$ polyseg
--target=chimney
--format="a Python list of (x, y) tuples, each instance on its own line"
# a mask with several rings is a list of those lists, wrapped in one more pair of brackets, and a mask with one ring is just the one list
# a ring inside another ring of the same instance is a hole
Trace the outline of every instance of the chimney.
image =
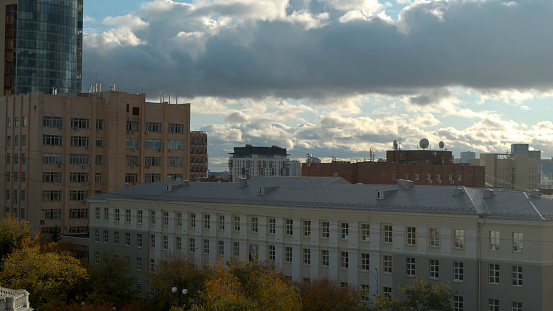
[(247, 179), (245, 178), (240, 178), (238, 179), (239, 185), (239, 189), (242, 189), (247, 187), (248, 186), (247, 181)]

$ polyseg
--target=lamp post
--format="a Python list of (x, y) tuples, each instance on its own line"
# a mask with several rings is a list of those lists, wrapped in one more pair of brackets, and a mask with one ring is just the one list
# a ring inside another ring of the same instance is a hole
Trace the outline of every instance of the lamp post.
[(368, 270), (373, 277), (375, 278), (376, 282), (376, 292), (378, 295), (379, 291), (379, 284), (378, 273), (378, 269), (375, 267), (376, 274), (375, 275), (372, 271)]
[[(178, 299), (179, 309), (181, 306), (181, 296), (179, 292), (178, 294), (179, 290), (179, 287), (175, 286), (170, 290), (174, 293), (177, 293), (178, 297)], [(185, 282), (183, 287), (180, 291), (184, 295), (186, 295), (188, 293), (188, 289), (184, 287), (186, 287), (186, 282)], [(180, 286), (180, 283), (177, 285)]]

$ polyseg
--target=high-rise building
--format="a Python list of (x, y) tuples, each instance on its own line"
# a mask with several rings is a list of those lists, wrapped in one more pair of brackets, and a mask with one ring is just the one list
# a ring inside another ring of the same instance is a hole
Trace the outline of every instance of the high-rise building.
[(460, 159), (459, 163), (468, 163), (468, 160), (471, 159), (475, 159), (476, 157), (476, 153), (472, 151), (469, 151), (465, 152), (461, 152), (460, 155)]
[(267, 147), (259, 147), (248, 144), (244, 147), (235, 147), (231, 157), (229, 159), (229, 179), (232, 183), (236, 181), (240, 178), (248, 178), (256, 176), (289, 176), (290, 162), (285, 148), (281, 148), (277, 146)]
[(37, 91), (45, 93), (65, 93), (81, 91), (82, 85), (83, 0), (0, 0), (0, 17), (4, 22), (0, 24), (0, 59), (4, 60), (0, 77), (0, 94), (7, 95), (33, 92)]
[(35, 92), (33, 93), (0, 97), (0, 178), (0, 207), (2, 211), (12, 213), (30, 222), (33, 230), (45, 233), (57, 233), (65, 235), (87, 235), (89, 215), (88, 206), (85, 201), (87, 197), (121, 188), (127, 183), (132, 184), (165, 180), (188, 179), (190, 170), (189, 124), (190, 104), (177, 105), (165, 103), (146, 103), (144, 94), (134, 95), (121, 92), (111, 92), (52, 95)]
[(191, 131), (190, 134), (190, 179), (207, 178), (208, 176), (208, 165), (207, 142), (207, 133), (202, 131)]

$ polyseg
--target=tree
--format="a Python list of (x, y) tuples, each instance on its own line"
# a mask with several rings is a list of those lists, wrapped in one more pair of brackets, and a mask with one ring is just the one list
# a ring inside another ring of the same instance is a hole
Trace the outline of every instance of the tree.
[(414, 279), (406, 287), (398, 288), (399, 294), (397, 295), (381, 293), (376, 298), (374, 304), (377, 310), (391, 310), (395, 311), (404, 310), (409, 310), (428, 311), (432, 310), (453, 311), (452, 300), (454, 294), (448, 284), (436, 283), (422, 279)]
[[(149, 287), (152, 297), (151, 302), (155, 310), (169, 310), (171, 306), (183, 305), (196, 298), (200, 290), (203, 286), (205, 278), (205, 272), (196, 266), (193, 258), (180, 255), (172, 254), (163, 259), (158, 261), (155, 270), (149, 274)], [(181, 294), (184, 287), (189, 291), (186, 295)], [(177, 291), (176, 293), (171, 292), (173, 287), (176, 287)]]
[(17, 249), (4, 258), (2, 271), (0, 271), (0, 284), (5, 287), (26, 289), (30, 294), (30, 301), (33, 306), (39, 310), (49, 310), (55, 306), (65, 305), (71, 301), (78, 299), (79, 286), (88, 276), (86, 270), (77, 259), (66, 252), (57, 253), (59, 252), (40, 253), (40, 246), (30, 245), (23, 248)]
[(304, 283), (300, 285), (302, 303), (304, 311), (327, 311), (350, 310), (359, 310), (363, 309), (359, 292), (353, 290), (349, 288), (340, 287), (337, 281), (331, 281), (327, 279), (320, 280), (315, 280), (310, 283)]
[(2, 262), (3, 258), (11, 253), (15, 248), (20, 247), (23, 242), (31, 237), (30, 226), (28, 222), (20, 220), (19, 218), (16, 218), (10, 214), (6, 214), (0, 221), (0, 262)]
[(103, 302), (110, 302), (118, 309), (122, 306), (131, 303), (137, 294), (136, 285), (136, 279), (128, 274), (129, 270), (128, 263), (124, 260), (117, 257), (110, 253), (103, 253), (102, 260), (97, 266), (93, 264), (89, 265), (89, 279), (86, 286), (89, 290), (87, 294), (86, 302), (95, 304)]

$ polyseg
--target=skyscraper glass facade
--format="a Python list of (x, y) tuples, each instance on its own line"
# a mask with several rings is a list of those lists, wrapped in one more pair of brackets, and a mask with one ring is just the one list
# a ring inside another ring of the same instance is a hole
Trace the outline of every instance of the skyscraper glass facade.
[(54, 89), (59, 93), (81, 91), (82, 81), (82, 45), (83, 13), (83, 0), (17, 0), (14, 54), (15, 66), (14, 93), (26, 93), (38, 91), (51, 94)]

